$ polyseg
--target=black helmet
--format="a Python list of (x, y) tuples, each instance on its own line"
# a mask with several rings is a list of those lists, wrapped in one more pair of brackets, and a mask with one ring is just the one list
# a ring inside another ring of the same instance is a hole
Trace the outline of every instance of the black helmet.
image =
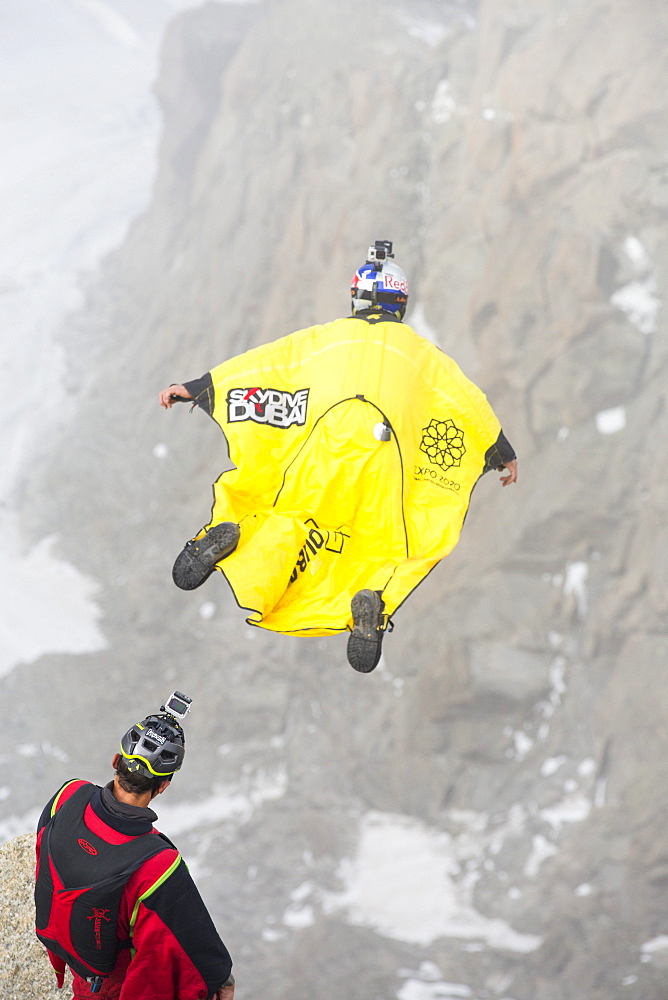
[(155, 714), (147, 717), (141, 723), (137, 723), (121, 738), (121, 753), (130, 772), (138, 772), (148, 777), (168, 777), (181, 768), (185, 752), (185, 738), (182, 728), (174, 717), (166, 714)]

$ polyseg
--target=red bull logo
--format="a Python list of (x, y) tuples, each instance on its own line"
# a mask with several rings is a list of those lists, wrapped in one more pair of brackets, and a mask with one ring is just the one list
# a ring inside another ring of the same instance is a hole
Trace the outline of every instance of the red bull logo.
[(383, 274), (384, 287), (393, 291), (401, 292), (407, 295), (408, 289), (408, 285), (405, 277), (398, 277), (388, 272)]

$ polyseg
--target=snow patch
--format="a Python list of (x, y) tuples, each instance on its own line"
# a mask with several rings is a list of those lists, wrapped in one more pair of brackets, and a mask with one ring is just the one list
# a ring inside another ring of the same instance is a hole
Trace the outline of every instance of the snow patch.
[(544, 861), (558, 853), (558, 849), (555, 844), (548, 840), (544, 836), (539, 834), (532, 837), (532, 850), (524, 865), (523, 872), (527, 877), (535, 877), (538, 873)]
[(397, 976), (405, 978), (418, 978), (423, 981), (434, 982), (442, 978), (442, 972), (436, 963), (427, 960), (421, 962), (418, 970), (404, 969), (398, 969)]
[(56, 759), (64, 763), (68, 762), (70, 756), (59, 747), (53, 744), (49, 741), (43, 741), (39, 744), (33, 743), (21, 744), (16, 747), (16, 753), (22, 756), (36, 758), (41, 756), (51, 759)]
[(237, 785), (215, 785), (212, 795), (200, 801), (175, 804), (160, 803), (160, 827), (168, 830), (170, 836), (193, 830), (199, 830), (220, 822), (228, 822), (241, 826), (248, 822), (254, 814), (265, 802), (277, 800), (284, 795), (288, 784), (286, 771), (282, 768), (270, 773), (261, 769), (251, 776), (246, 777)]
[(585, 617), (588, 609), (588, 603), (587, 582), (589, 571), (587, 562), (577, 561), (567, 565), (563, 588), (564, 595), (574, 597), (579, 617)]
[(309, 905), (298, 907), (293, 905), (289, 907), (284, 911), (283, 918), (283, 924), (288, 927), (295, 929), (301, 929), (313, 925), (315, 921), (313, 906)]
[(555, 705), (560, 703), (562, 696), (566, 693), (565, 672), (566, 662), (564, 656), (557, 656), (551, 665), (549, 671), (549, 677), (551, 685), (551, 690), (550, 699)]
[(642, 243), (637, 237), (629, 236), (624, 240), (623, 253), (638, 276), (615, 291), (609, 301), (623, 313), (636, 328), (645, 335), (656, 332), (658, 312), (661, 306), (661, 301), (656, 295), (657, 285), (656, 270), (650, 257)]
[(634, 236), (628, 236), (623, 243), (623, 249), (628, 259), (637, 272), (648, 271), (652, 266), (652, 261), (646, 249), (640, 240)]
[(578, 774), (583, 777), (587, 777), (596, 773), (596, 761), (592, 758), (584, 758), (578, 765), (577, 770)]
[(540, 768), (540, 774), (544, 777), (548, 777), (552, 775), (566, 762), (567, 758), (564, 754), (551, 758), (546, 758), (543, 762)]
[(534, 745), (534, 740), (521, 730), (513, 731), (513, 737), (514, 749), (512, 752), (513, 758), (522, 762)]
[(600, 434), (607, 435), (617, 433), (626, 427), (626, 411), (624, 406), (609, 409), (598, 412), (595, 417), (596, 427)]
[(668, 949), (668, 935), (662, 934), (655, 937), (643, 943), (640, 950), (644, 954), (651, 954)]
[(459, 110), (457, 103), (452, 92), (451, 83), (446, 79), (442, 79), (437, 85), (435, 93), (431, 103), (431, 116), (434, 122), (438, 124), (444, 124), (450, 121)]
[[(518, 933), (504, 920), (486, 917), (477, 911), (472, 904), (474, 886), (479, 876), (470, 841), (465, 837), (453, 838), (450, 834), (430, 828), (412, 817), (371, 811), (361, 819), (356, 857), (341, 861), (338, 872), (344, 886), (342, 891), (323, 894), (323, 905), (326, 913), (344, 912), (349, 924), (370, 927), (385, 937), (425, 946), (442, 937), (483, 940), (490, 947), (525, 953), (537, 949), (542, 939), (536, 935)], [(455, 876), (467, 860), (470, 866), (459, 878)]]
[(263, 941), (270, 943), (274, 943), (284, 938), (285, 933), (272, 927), (265, 927), (262, 931), (261, 936)]
[[(549, 668), (550, 691), (547, 700), (540, 703), (538, 707), (544, 719), (551, 719), (560, 705), (566, 690), (565, 677), (566, 659), (560, 655), (555, 657)], [(537, 735), (539, 739), (545, 739), (550, 727), (545, 723), (539, 729)], [(559, 586), (563, 585), (563, 578), (559, 577)]]
[(290, 898), (293, 903), (300, 903), (305, 901), (310, 896), (313, 891), (313, 883), (308, 881), (303, 883), (295, 889), (291, 891)]
[(3, 616), (0, 625), (0, 676), (5, 675), (20, 664), (30, 664), (46, 653), (63, 653), (78, 654), (103, 650), (107, 644), (98, 624), (101, 613), (95, 601), (99, 586), (68, 563), (52, 554), (57, 536), (45, 537), (24, 554), (19, 546), (16, 515), (6, 513), (0, 516), (0, 579), (7, 581), (0, 591), (3, 607)]
[(291, 905), (284, 911), (283, 918), (284, 925), (295, 929), (300, 929), (314, 924), (315, 920), (314, 909), (312, 905), (306, 902), (313, 891), (314, 887), (312, 882), (306, 881), (290, 892)]
[(539, 815), (549, 823), (555, 831), (559, 831), (564, 823), (573, 823), (582, 822), (587, 819), (591, 811), (592, 805), (589, 799), (583, 793), (575, 793), (568, 796), (559, 803), (541, 810)]
[(417, 979), (407, 979), (396, 993), (398, 1000), (460, 1000), (460, 998), (472, 998), (472, 992), (466, 985), (443, 982), (427, 982)]

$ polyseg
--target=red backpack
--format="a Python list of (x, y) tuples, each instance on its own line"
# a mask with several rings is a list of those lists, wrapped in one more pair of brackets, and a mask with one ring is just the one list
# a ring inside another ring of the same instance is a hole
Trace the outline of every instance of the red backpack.
[(83, 819), (86, 807), (98, 788), (92, 784), (83, 784), (52, 816), (43, 831), (35, 891), (37, 937), (50, 951), (61, 958), (75, 973), (91, 982), (91, 991), (96, 993), (114, 968), (119, 948), (130, 946), (130, 941), (119, 941), (117, 934), (118, 910), (123, 891), (131, 875), (148, 859), (174, 846), (164, 835), (154, 832), (138, 836), (122, 844), (111, 844), (89, 830)]

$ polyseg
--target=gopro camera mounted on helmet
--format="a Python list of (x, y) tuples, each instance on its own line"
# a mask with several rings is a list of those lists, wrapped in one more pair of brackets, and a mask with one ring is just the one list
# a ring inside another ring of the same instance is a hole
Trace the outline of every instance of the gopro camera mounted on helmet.
[(383, 263), (387, 260), (394, 257), (392, 241), (382, 240), (376, 240), (374, 246), (368, 248), (367, 263), (373, 263), (376, 271), (380, 271), (383, 267)]
[(172, 716), (176, 721), (181, 722), (189, 712), (192, 704), (192, 699), (178, 691), (174, 691), (166, 701), (165, 705), (161, 706), (161, 710)]

